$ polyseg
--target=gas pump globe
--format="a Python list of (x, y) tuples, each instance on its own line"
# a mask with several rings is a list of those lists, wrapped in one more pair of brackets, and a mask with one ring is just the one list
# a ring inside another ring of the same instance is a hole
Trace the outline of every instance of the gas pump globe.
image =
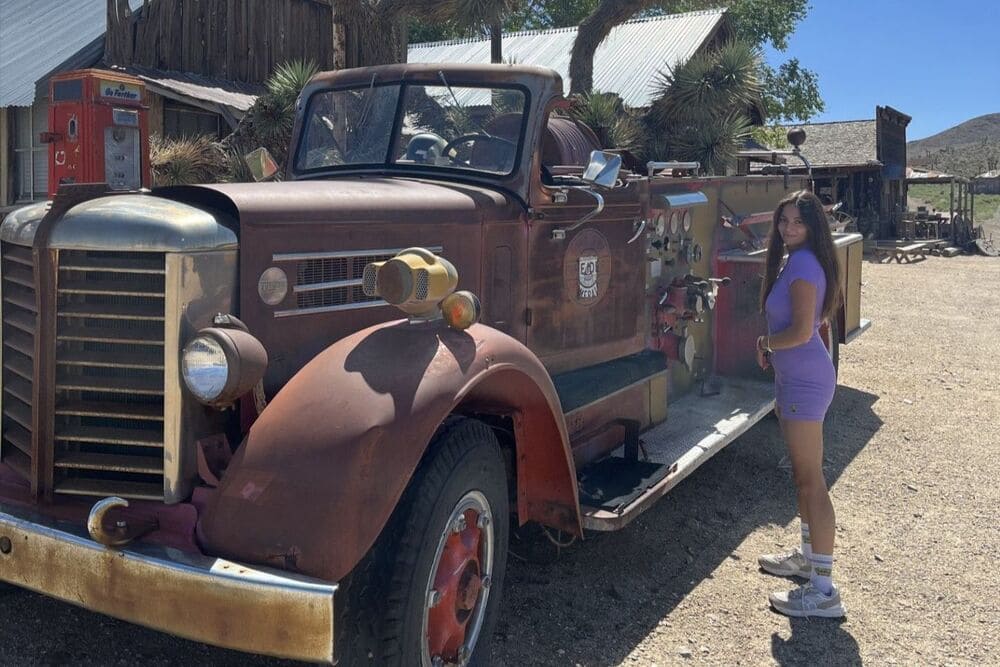
[(41, 137), (43, 142), (49, 143), (49, 197), (54, 196), (60, 184), (83, 183), (107, 183), (111, 190), (136, 190), (150, 185), (148, 128), (144, 85), (140, 79), (116, 72), (90, 69), (64, 73), (53, 77), (50, 82), (49, 128)]

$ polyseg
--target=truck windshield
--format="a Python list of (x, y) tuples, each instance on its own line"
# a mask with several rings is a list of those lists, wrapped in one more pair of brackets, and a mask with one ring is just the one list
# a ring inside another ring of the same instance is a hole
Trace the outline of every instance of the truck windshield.
[[(507, 175), (513, 171), (522, 139), (526, 104), (524, 92), (519, 89), (459, 86), (442, 84), (438, 85), (405, 84), (362, 86), (357, 88), (323, 91), (311, 96), (295, 161), (296, 171), (309, 172), (341, 168), (406, 165), (428, 168), (482, 172), (491, 175)], [(403, 120), (393, 135), (397, 116)]]

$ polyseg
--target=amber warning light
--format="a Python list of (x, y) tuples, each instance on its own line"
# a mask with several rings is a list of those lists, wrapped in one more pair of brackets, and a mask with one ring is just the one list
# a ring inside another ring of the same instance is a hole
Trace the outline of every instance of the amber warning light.
[(455, 291), (458, 281), (457, 271), (449, 261), (423, 248), (407, 248), (387, 261), (370, 263), (365, 268), (363, 276), (363, 291), (368, 296), (377, 296), (408, 314), (413, 321), (425, 321), (443, 317), (449, 326), (456, 329), (466, 329), (479, 320), (481, 309), (479, 300), (473, 293), (466, 291)]

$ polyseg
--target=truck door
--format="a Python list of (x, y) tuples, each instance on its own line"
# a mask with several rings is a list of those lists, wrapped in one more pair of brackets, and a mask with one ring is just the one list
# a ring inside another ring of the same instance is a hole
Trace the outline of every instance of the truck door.
[(598, 363), (639, 351), (644, 348), (644, 262), (645, 238), (639, 232), (642, 213), (638, 183), (600, 192), (606, 201), (604, 211), (577, 228), (571, 228), (596, 207), (596, 199), (582, 189), (564, 188), (566, 203), (541, 203), (533, 208), (528, 220), (527, 344), (553, 373)]

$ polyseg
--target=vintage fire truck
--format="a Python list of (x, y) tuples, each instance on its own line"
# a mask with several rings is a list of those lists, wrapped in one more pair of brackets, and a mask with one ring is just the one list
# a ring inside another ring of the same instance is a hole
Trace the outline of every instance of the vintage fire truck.
[[(754, 340), (766, 328), (757, 306), (764, 245), (776, 201), (806, 183), (786, 175), (703, 178), (683, 163), (637, 163), (602, 150), (593, 132), (567, 115), (559, 75), (526, 66), (450, 66), (413, 64), (318, 74), (299, 97), (292, 147), (280, 182), (191, 186), (123, 193), (92, 185), (65, 186), (53, 201), (17, 210), (2, 224), (2, 450), (0, 468), (0, 579), (77, 605), (197, 641), (270, 655), (343, 664), (466, 664), (487, 657), (504, 578), (509, 531), (529, 522), (564, 537), (620, 529), (774, 407), (771, 380), (755, 366)], [(837, 234), (845, 305), (825, 330), (831, 353), (866, 327), (860, 316), (861, 237)]]

